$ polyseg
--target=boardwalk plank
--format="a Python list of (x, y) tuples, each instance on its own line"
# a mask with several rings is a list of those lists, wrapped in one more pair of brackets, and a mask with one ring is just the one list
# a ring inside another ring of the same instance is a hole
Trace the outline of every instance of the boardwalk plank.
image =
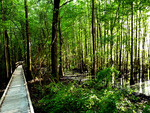
[(11, 79), (9, 83), (5, 92), (0, 102), (1, 102), (0, 105), (0, 113), (34, 113), (34, 112), (30, 98), (26, 82), (24, 75), (23, 68), (22, 70), (22, 66), (23, 65), (19, 66), (18, 67), (13, 74)]

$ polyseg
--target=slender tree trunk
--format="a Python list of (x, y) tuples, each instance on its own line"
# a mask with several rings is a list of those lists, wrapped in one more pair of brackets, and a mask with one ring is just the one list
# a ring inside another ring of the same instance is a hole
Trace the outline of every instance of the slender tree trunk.
[[(11, 72), (13, 72), (14, 71), (16, 67), (15, 68), (14, 55), (14, 50), (13, 43), (12, 42), (14, 41), (10, 40), (11, 48), (11, 53), (10, 51), (11, 55)], [(10, 29), (11, 35), (10, 33), (10, 38), (11, 40), (13, 35), (12, 32), (13, 32), (11, 26)]]
[(27, 44), (27, 73), (29, 81), (31, 78), (32, 80), (31, 71), (32, 70), (31, 63), (31, 44), (29, 30), (29, 26), (28, 13), (28, 9), (27, 0), (23, 1), (25, 2), (25, 11), (26, 25), (26, 30)]
[(8, 62), (9, 72), (10, 77), (11, 75), (11, 71), (10, 58), (10, 47), (8, 46), (10, 46), (9, 42), (9, 38), (7, 30), (5, 30), (5, 36), (7, 44), (7, 49), (6, 47), (7, 51)]
[(94, 0), (92, 0), (92, 30), (93, 44), (93, 68), (92, 75), (95, 75), (96, 69), (96, 60), (95, 62), (96, 55), (95, 57), (96, 53), (95, 55), (96, 48), (96, 44), (95, 39), (96, 41), (95, 36), (95, 20), (94, 7)]
[[(119, 44), (119, 36), (117, 36), (117, 40), (116, 49), (116, 66), (118, 70), (118, 63), (119, 65), (118, 61), (118, 57), (119, 51), (118, 53), (119, 47), (118, 48)], [(119, 27), (118, 25), (117, 32), (118, 34), (119, 31)], [(118, 23), (119, 25), (119, 21), (118, 19)]]
[(98, 30), (99, 26), (99, 23), (98, 12), (96, 8), (96, 14), (97, 22), (96, 20), (97, 24), (96, 22), (97, 28), (97, 35), (96, 39), (97, 45), (96, 43), (97, 53), (96, 58), (97, 64), (96, 62), (97, 66), (95, 67), (99, 68), (99, 58), (98, 54), (99, 48), (99, 28)]
[(146, 30), (147, 32), (146, 26), (146, 22), (144, 17), (143, 22), (144, 32), (142, 40), (142, 82), (144, 82), (145, 78), (144, 73), (145, 75), (146, 69), (145, 56), (145, 39), (147, 35)]
[(59, 75), (60, 77), (64, 76), (63, 68), (62, 57), (62, 43), (63, 43), (61, 31), (61, 20), (59, 18), (59, 40), (60, 46), (59, 55), (60, 53), (59, 62)]
[(80, 17), (79, 20), (79, 48), (80, 46), (79, 50), (80, 64), (80, 71), (82, 74), (83, 70), (83, 52), (82, 39), (82, 24), (80, 20)]
[(140, 44), (141, 36), (141, 20), (140, 15), (141, 17), (141, 11), (139, 11), (139, 31), (138, 36), (139, 34), (138, 43), (138, 65), (139, 79), (139, 83), (140, 81), (140, 76), (141, 78), (140, 74), (141, 76), (141, 71), (139, 70), (141, 70), (140, 66), (141, 68), (140, 57), (140, 46), (141, 42)]
[[(105, 41), (105, 44), (107, 42), (107, 65), (105, 66), (109, 67), (109, 62), (110, 64), (109, 59), (109, 53), (110, 55), (109, 50), (110, 50), (109, 47), (109, 43), (108, 39), (109, 35), (109, 28), (107, 28), (106, 33), (107, 33), (106, 38), (107, 36), (107, 41)], [(107, 25), (109, 26), (109, 21)], [(105, 54), (105, 53), (104, 52), (104, 54)], [(104, 59), (105, 59), (105, 58), (104, 57)], [(105, 63), (104, 62), (104, 64), (105, 64)]]
[(123, 57), (122, 52), (123, 45), (122, 47), (123, 34), (123, 30), (122, 23), (123, 25), (123, 20), (122, 18), (121, 25), (121, 29), (120, 33), (121, 31), (120, 40), (120, 46), (119, 59), (119, 71), (121, 72), (119, 77), (121, 78), (122, 76), (121, 77), (123, 70), (123, 65), (122, 67), (123, 62), (123, 58), (122, 55)]
[[(88, 35), (87, 37), (87, 32), (86, 28), (84, 28), (85, 38), (85, 59), (84, 63), (85, 61), (84, 65), (85, 64), (84, 68), (86, 69), (84, 70), (89, 70), (87, 68), (88, 66), (87, 61), (88, 49), (88, 44), (87, 39)], [(85, 20), (85, 27), (87, 24), (87, 17)]]
[(131, 63), (130, 61), (131, 65), (130, 63), (131, 67), (131, 72), (130, 81), (130, 85), (133, 85), (134, 84), (133, 75), (133, 1), (131, 4), (131, 12), (132, 10), (131, 14), (132, 12), (131, 17)]
[(110, 64), (112, 67), (113, 61), (113, 29), (112, 22), (111, 20), (110, 27), (111, 25), (110, 32), (111, 37), (110, 44), (110, 55), (111, 53), (110, 58)]
[(10, 59), (9, 45), (9, 38), (7, 32), (7, 30), (3, 31), (5, 32), (4, 35), (4, 39), (5, 45), (4, 43), (5, 49), (5, 62), (6, 66), (7, 78), (9, 80), (11, 76), (11, 72)]
[(128, 42), (128, 15), (127, 18), (127, 27), (126, 40), (126, 59), (127, 57), (126, 62), (126, 77), (127, 79), (128, 69), (128, 45), (129, 47)]
[(134, 65), (135, 75), (135, 80), (137, 83), (137, 73), (138, 69), (137, 71), (138, 66), (137, 53), (139, 51), (137, 51), (138, 37), (138, 19), (137, 21), (138, 17), (138, 14), (136, 12), (136, 36), (135, 49), (135, 57), (134, 61), (136, 61), (134, 63), (135, 67)]
[(128, 71), (128, 40), (127, 42), (128, 38), (128, 34), (126, 34), (126, 65), (125, 69), (126, 73), (125, 71), (126, 75), (127, 77)]
[(52, 68), (52, 76), (56, 77), (56, 80), (59, 81), (58, 67), (58, 63), (57, 58), (58, 57), (57, 50), (57, 26), (58, 22), (59, 8), (60, 0), (54, 0), (54, 7), (53, 14), (52, 29), (52, 45), (51, 54)]
[[(120, 43), (119, 56), (119, 69), (120, 73), (122, 70), (121, 69), (122, 61), (121, 57), (122, 59), (121, 55), (122, 57), (122, 24), (121, 22), (121, 26), (120, 37)], [(121, 72), (119, 77), (121, 78)]]
[[(87, 43), (88, 45), (87, 40), (87, 32), (86, 28), (84, 28), (85, 38), (85, 62), (86, 64), (86, 60), (88, 53), (88, 46)], [(85, 27), (87, 24), (87, 17), (84, 22), (85, 22)]]
[[(128, 46), (127, 50), (128, 48), (127, 53), (127, 73), (129, 72), (131, 72), (129, 70), (131, 69), (128, 69), (130, 61), (129, 57), (130, 53), (130, 47), (131, 43), (130, 45), (131, 40), (130, 35), (130, 27), (129, 20), (130, 22), (129, 18), (129, 14), (127, 17), (127, 26), (128, 32), (127, 30), (128, 36), (127, 34), (128, 38)], [(128, 74), (127, 75), (128, 77), (127, 78), (129, 77)]]
[(101, 24), (99, 24), (99, 28), (100, 36), (100, 44), (99, 49), (100, 47), (99, 51), (100, 49), (99, 53), (100, 51), (100, 65), (99, 69), (101, 70), (102, 68), (102, 64), (103, 66), (102, 61), (102, 55), (103, 51), (102, 46), (102, 33)]
[[(105, 56), (105, 52), (106, 52), (106, 21), (104, 22), (104, 41), (101, 36), (101, 49), (102, 51), (101, 51), (101, 70), (105, 63), (105, 59), (106, 59), (106, 63), (108, 63), (108, 59), (107, 58), (102, 58), (103, 57)], [(102, 45), (102, 43), (104, 43), (104, 49)], [(107, 53), (106, 55), (108, 55)], [(101, 35), (102, 36), (102, 35)]]
[[(3, 32), (4, 43), (5, 55), (5, 60), (6, 72), (7, 78), (6, 76), (6, 81), (9, 81), (9, 79), (11, 75), (10, 61), (9, 45), (9, 39), (6, 28), (4, 25)], [(6, 23), (5, 22), (5, 15), (4, 6), (4, 2), (5, 1), (1, 0), (2, 15), (2, 22)]]

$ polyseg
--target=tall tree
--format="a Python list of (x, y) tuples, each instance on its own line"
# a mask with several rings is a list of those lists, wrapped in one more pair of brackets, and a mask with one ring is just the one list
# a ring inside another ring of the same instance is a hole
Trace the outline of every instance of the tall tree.
[[(4, 44), (5, 54), (5, 64), (6, 68), (7, 80), (9, 80), (11, 74), (10, 61), (9, 45), (9, 38), (5, 24), (4, 24), (3, 31)], [(5, 1), (1, 0), (2, 15), (2, 22), (5, 23), (6, 19), (5, 16), (5, 12), (7, 11), (4, 11), (4, 2)]]
[(62, 55), (62, 47), (63, 41), (61, 31), (61, 19), (59, 17), (59, 40), (60, 46), (59, 50), (60, 48), (59, 52), (59, 56), (60, 54), (59, 59), (59, 73), (60, 77), (64, 76), (63, 68)]
[[(144, 30), (142, 40), (142, 81), (143, 83), (145, 79), (144, 75), (146, 71), (146, 67), (145, 56), (146, 55), (145, 48), (145, 39), (147, 35), (147, 31), (146, 28), (147, 30), (146, 25), (145, 17), (143, 17), (143, 24)], [(143, 16), (145, 16), (144, 14)]]
[(25, 9), (25, 13), (26, 25), (26, 30), (27, 44), (27, 71), (28, 79), (31, 79), (32, 78), (31, 73), (32, 68), (31, 65), (31, 43), (29, 29), (29, 24), (28, 13), (28, 9), (27, 0), (24, 0)]
[(141, 56), (140, 51), (140, 46), (141, 42), (140, 44), (141, 36), (141, 16), (140, 18), (141, 14), (141, 10), (139, 10), (139, 21), (138, 19), (139, 23), (138, 21), (139, 27), (138, 25), (139, 29), (138, 36), (139, 36), (138, 41), (138, 66), (139, 80), (140, 83), (141, 74), (141, 70), (140, 72), (141, 68), (141, 64), (140, 57)]
[(58, 63), (57, 58), (58, 57), (57, 50), (57, 29), (58, 23), (59, 9), (60, 0), (54, 0), (54, 5), (53, 14), (52, 29), (52, 43), (51, 54), (52, 68), (52, 76), (56, 77), (56, 80), (59, 81), (58, 67)]
[(96, 69), (96, 60), (95, 62), (96, 54), (95, 55), (96, 48), (96, 44), (95, 33), (96, 35), (95, 30), (95, 17), (94, 10), (95, 12), (94, 7), (94, 0), (92, 0), (92, 31), (93, 45), (93, 67), (92, 74), (95, 75)]
[(131, 65), (130, 63), (131, 67), (131, 72), (130, 81), (130, 85), (133, 85), (134, 84), (133, 75), (133, 2), (131, 2), (131, 63), (130, 61)]

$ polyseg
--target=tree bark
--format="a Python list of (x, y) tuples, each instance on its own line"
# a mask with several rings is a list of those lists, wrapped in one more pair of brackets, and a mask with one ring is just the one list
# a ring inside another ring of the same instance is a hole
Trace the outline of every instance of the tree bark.
[(62, 57), (62, 43), (63, 43), (61, 31), (61, 21), (59, 17), (59, 40), (60, 46), (59, 55), (60, 53), (59, 62), (59, 75), (60, 77), (64, 76), (63, 68)]
[(96, 69), (96, 63), (95, 59), (96, 55), (95, 57), (96, 53), (95, 55), (96, 48), (95, 35), (95, 20), (94, 7), (94, 0), (92, 0), (92, 31), (93, 45), (93, 68), (92, 75), (95, 75)]
[(32, 79), (31, 72), (32, 69), (31, 64), (31, 44), (29, 30), (29, 26), (28, 13), (28, 9), (27, 0), (24, 1), (25, 5), (25, 11), (26, 25), (26, 30), (27, 44), (27, 77), (29, 80)]
[(138, 19), (137, 21), (138, 17), (138, 14), (136, 12), (136, 23), (135, 21), (136, 25), (136, 36), (135, 49), (135, 56), (134, 63), (135, 67), (134, 65), (135, 73), (135, 80), (137, 83), (137, 77), (138, 69), (137, 71), (138, 66), (138, 62), (137, 57), (138, 53), (137, 55), (138, 49), (137, 51), (138, 46), (137, 48), (138, 44), (137, 46), (138, 42)]
[[(7, 31), (5, 26), (4, 25), (3, 32), (4, 43), (5, 55), (5, 62), (6, 70), (6, 74), (7, 78), (6, 76), (6, 81), (9, 81), (9, 79), (11, 75), (10, 61), (9, 45), (9, 39)], [(2, 15), (2, 22), (5, 23), (5, 17), (4, 4), (3, 5), (4, 1), (2, 0), (1, 1)]]
[(141, 37), (141, 20), (140, 15), (141, 17), (141, 11), (139, 11), (139, 31), (138, 36), (139, 34), (138, 43), (138, 66), (139, 80), (140, 83), (141, 74), (141, 70), (140, 72), (141, 69), (141, 67), (140, 56), (141, 56), (140, 51), (140, 47), (141, 41), (140, 43)]
[(58, 63), (57, 58), (58, 57), (57, 50), (57, 27), (58, 23), (59, 9), (60, 0), (54, 0), (54, 5), (53, 14), (52, 29), (52, 43), (51, 54), (52, 68), (52, 75), (55, 79), (56, 78), (57, 81), (59, 81), (58, 67)]
[[(119, 49), (119, 36), (117, 36), (117, 40), (116, 44), (117, 42), (116, 47), (116, 67), (118, 70), (118, 64), (119, 66), (118, 60), (119, 56), (118, 58), (119, 54), (119, 51), (118, 53)], [(118, 26), (117, 30), (117, 34), (119, 31), (119, 27), (121, 26)], [(118, 19), (118, 23), (119, 25), (119, 21)]]
[(142, 39), (142, 82), (144, 82), (145, 78), (144, 74), (146, 73), (146, 64), (148, 63), (145, 63), (145, 53), (146, 55), (145, 48), (145, 38), (147, 35), (146, 22), (144, 17), (143, 22), (144, 25), (142, 26), (144, 27), (144, 31)]
[(121, 73), (119, 74), (119, 78), (121, 78), (122, 71), (121, 64), (122, 66), (122, 23), (121, 21), (121, 25), (120, 36), (120, 45), (119, 58), (119, 70)]
[(133, 75), (133, 1), (131, 4), (131, 63), (130, 61), (131, 65), (130, 63), (131, 67), (131, 72), (130, 81), (130, 85), (133, 85), (134, 84)]

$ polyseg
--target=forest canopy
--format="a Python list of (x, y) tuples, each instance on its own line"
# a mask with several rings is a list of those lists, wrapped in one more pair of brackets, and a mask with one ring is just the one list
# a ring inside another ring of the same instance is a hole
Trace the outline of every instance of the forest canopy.
[[(76, 69), (82, 72), (86, 71), (94, 75), (101, 70), (112, 66), (121, 72), (119, 77), (123, 77), (124, 73), (126, 78), (130, 78), (130, 85), (138, 81), (140, 77), (143, 81), (148, 78), (149, 74), (145, 76), (144, 74), (149, 72), (150, 67), (149, 62), (150, 51), (149, 46), (150, 41), (149, 36), (149, 0), (74, 0), (25, 0), (1, 0), (0, 5), (0, 45), (0, 67), (1, 81), (9, 79), (15, 67), (15, 63), (18, 61), (25, 61), (26, 72), (28, 79), (34, 78), (39, 76), (42, 77), (46, 76), (51, 77), (57, 81), (63, 76), (66, 71)], [(44, 72), (42, 70), (44, 66)]]

